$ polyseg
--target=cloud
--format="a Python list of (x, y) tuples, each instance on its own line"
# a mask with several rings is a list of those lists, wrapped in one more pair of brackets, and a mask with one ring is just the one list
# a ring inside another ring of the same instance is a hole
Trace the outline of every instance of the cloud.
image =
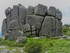
[(62, 20), (63, 24), (70, 24), (70, 17), (66, 17), (68, 16), (64, 17), (63, 18)]

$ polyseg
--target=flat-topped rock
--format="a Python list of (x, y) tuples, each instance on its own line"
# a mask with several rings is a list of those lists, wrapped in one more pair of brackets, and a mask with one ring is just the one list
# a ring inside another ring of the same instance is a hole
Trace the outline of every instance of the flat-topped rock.
[(46, 13), (50, 16), (56, 16), (56, 8), (52, 6), (50, 8), (49, 6), (48, 13)]
[(40, 4), (39, 3), (36, 7), (35, 5), (34, 14), (38, 15), (42, 15), (45, 16), (47, 12), (47, 6)]
[(41, 22), (42, 22), (44, 17), (40, 16), (32, 15), (28, 15), (26, 16), (27, 20), (27, 22), (29, 25), (33, 25), (31, 26), (38, 24), (36, 23), (41, 24)]

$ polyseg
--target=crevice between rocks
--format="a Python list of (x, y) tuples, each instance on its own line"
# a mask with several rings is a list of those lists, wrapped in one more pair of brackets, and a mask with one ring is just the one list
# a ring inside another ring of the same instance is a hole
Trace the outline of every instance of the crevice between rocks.
[(39, 37), (41, 29), (44, 21), (45, 19), (45, 15), (44, 17), (39, 30), (38, 33), (37, 37), (38, 35)]

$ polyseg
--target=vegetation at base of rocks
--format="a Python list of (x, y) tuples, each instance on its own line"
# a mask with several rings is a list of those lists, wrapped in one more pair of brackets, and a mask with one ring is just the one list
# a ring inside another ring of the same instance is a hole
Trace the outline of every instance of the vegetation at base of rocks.
[(25, 47), (25, 51), (28, 53), (41, 53), (42, 49), (42, 47), (41, 43), (40, 43), (37, 41), (31, 41), (27, 43)]
[(24, 44), (22, 43), (17, 43), (16, 45), (14, 40), (11, 41), (7, 40), (1, 38), (0, 43), (0, 45), (4, 45), (12, 47), (16, 47), (14, 46), (19, 47), (21, 47), (25, 45), (25, 42)]
[(66, 35), (70, 36), (70, 25), (67, 24), (63, 25), (62, 29), (63, 28), (63, 30), (62, 30), (64, 35)]
[[(0, 42), (0, 45), (4, 45), (8, 47), (6, 49), (12, 50), (15, 49), (17, 50), (12, 52), (15, 53), (19, 53), (18, 49), (19, 51), (19, 47), (20, 49), (21, 47), (24, 52), (20, 52), (23, 53), (26, 51), (26, 52), (30, 51), (29, 52), (32, 51), (32, 52), (36, 51), (37, 48), (37, 50), (38, 52), (38, 48), (40, 52), (41, 50), (41, 53), (46, 53), (44, 52), (51, 53), (70, 53), (70, 40), (63, 39), (57, 38), (41, 38), (43, 39), (39, 38), (34, 38), (36, 37), (32, 38), (34, 37), (30, 38), (27, 38), (27, 42), (23, 44), (24, 43), (16, 44), (20, 46), (18, 46), (14, 45), (14, 41), (2, 40), (2, 42)], [(41, 48), (39, 48), (39, 47), (40, 47)], [(31, 49), (32, 50), (30, 50), (30, 49)], [(35, 48), (35, 47), (36, 47), (36, 48)]]

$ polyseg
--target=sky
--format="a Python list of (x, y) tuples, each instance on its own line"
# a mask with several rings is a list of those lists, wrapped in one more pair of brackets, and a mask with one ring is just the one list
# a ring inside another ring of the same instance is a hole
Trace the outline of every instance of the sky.
[(0, 36), (1, 34), (2, 21), (6, 18), (5, 14), (5, 10), (7, 7), (11, 7), (12, 9), (13, 5), (17, 5), (19, 3), (26, 7), (26, 9), (29, 5), (36, 6), (38, 4), (42, 4), (48, 6), (46, 7), (53, 6), (61, 10), (63, 16), (62, 19), (62, 23), (65, 24), (70, 24), (70, 0), (0, 0)]

